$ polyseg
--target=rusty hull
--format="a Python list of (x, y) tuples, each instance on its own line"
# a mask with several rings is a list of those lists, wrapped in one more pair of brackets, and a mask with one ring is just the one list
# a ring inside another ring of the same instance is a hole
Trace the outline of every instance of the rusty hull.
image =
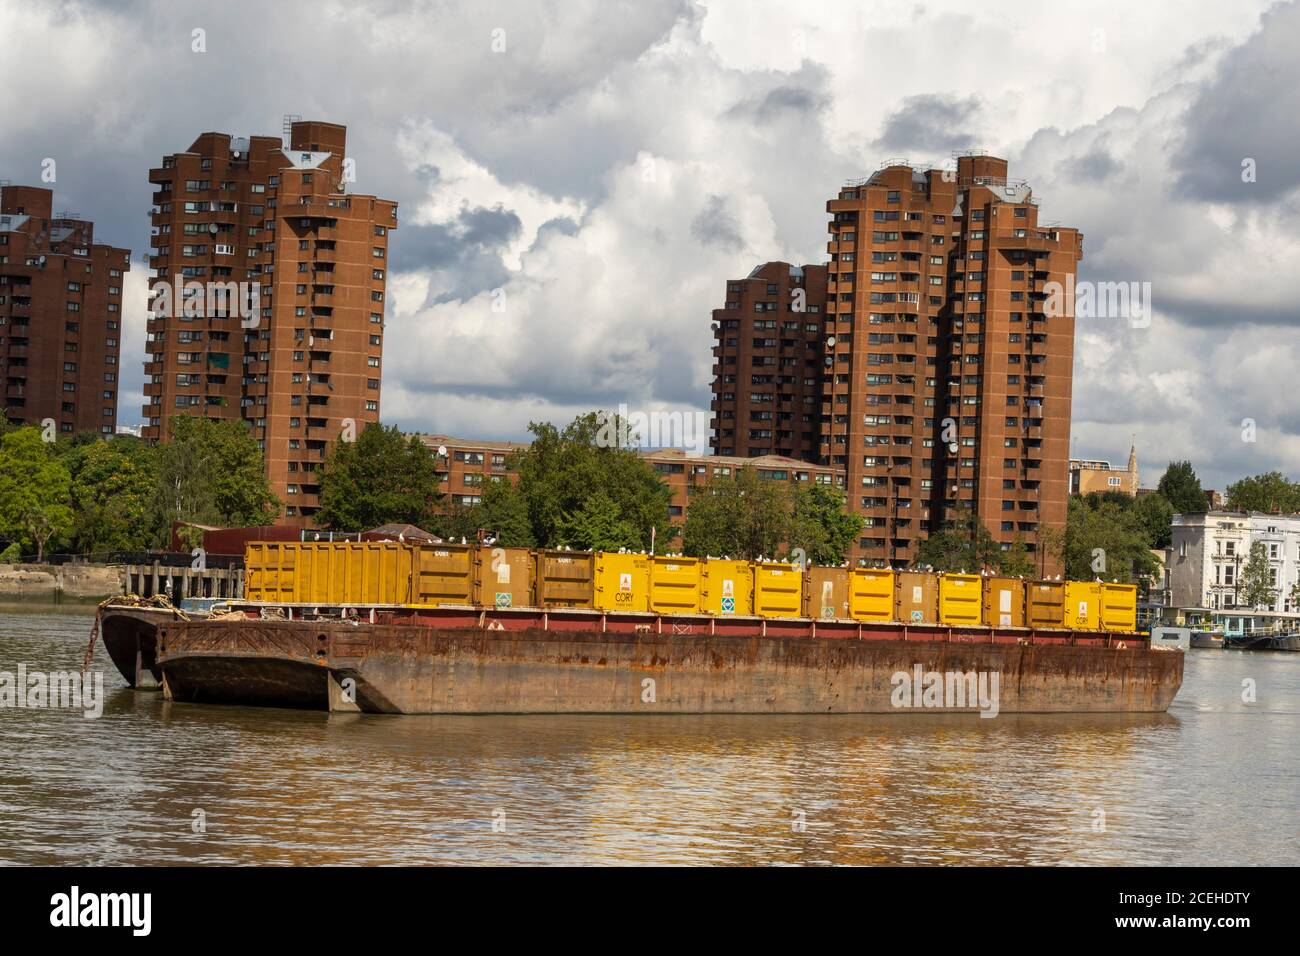
[(128, 685), (134, 688), (157, 687), (161, 680), (161, 672), (156, 659), (156, 633), (162, 625), (182, 621), (180, 614), (174, 609), (109, 605), (103, 609), (99, 622), (100, 638), (111, 660)]
[(402, 624), (353, 624), (227, 619), (170, 623), (159, 629), (159, 658), (165, 693), (174, 700), (257, 704), (383, 713), (426, 714), (631, 713), (932, 713), (973, 708), (926, 708), (901, 711), (891, 704), (892, 676), (921, 666), (926, 671), (997, 672), (1000, 684), (999, 709), (1001, 713), (1164, 712), (1182, 684), (1183, 653), (1143, 647), (807, 637), (526, 628), (511, 630)]

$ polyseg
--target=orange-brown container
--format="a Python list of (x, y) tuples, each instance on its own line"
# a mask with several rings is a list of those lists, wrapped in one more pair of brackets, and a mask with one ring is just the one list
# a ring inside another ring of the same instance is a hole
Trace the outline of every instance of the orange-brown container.
[(938, 623), (938, 576), (932, 573), (917, 571), (899, 571), (896, 575), (896, 601), (897, 609), (895, 617), (899, 622), (916, 624), (920, 623), (933, 624)]
[(533, 605), (533, 560), (531, 552), (524, 548), (508, 548), (483, 546), (476, 549), (474, 557), (474, 604), (491, 608), (529, 607)]
[(412, 603), (423, 605), (468, 605), (472, 603), (474, 553), (478, 546), (446, 543), (413, 545), (414, 567)]
[(849, 571), (844, 568), (809, 566), (804, 573), (802, 616), (815, 619), (850, 619), (849, 596)]
[(1025, 623), (1025, 583), (1022, 579), (1005, 577), (992, 577), (983, 579), (983, 594), (984, 624), (994, 627), (1023, 627)]
[(1026, 583), (1027, 620), (1030, 627), (1039, 628), (1064, 628), (1065, 598), (1065, 583), (1060, 581), (1038, 581)]
[(594, 553), (557, 550), (538, 550), (535, 555), (536, 601), (540, 607), (592, 608), (594, 600)]

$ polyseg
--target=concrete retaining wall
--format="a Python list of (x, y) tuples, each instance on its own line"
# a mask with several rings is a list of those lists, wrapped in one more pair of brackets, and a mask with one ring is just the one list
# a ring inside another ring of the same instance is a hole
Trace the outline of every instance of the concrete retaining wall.
[(0, 603), (64, 604), (68, 603), (94, 605), (106, 598), (120, 593), (123, 577), (123, 567), (118, 565), (88, 564), (48, 565), (42, 564), (0, 564)]

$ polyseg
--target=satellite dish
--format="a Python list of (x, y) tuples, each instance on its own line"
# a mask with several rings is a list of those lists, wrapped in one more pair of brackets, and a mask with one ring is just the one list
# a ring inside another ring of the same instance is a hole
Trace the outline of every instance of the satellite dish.
[(955, 454), (959, 452), (959, 447), (957, 443), (952, 443), (948, 446), (950, 453)]
[(448, 451), (445, 445), (440, 445), (437, 451), (438, 456), (444, 458), (448, 456)]
[(46, 255), (40, 255), (37, 261), (39, 266), (43, 267), (46, 262)]
[(833, 348), (836, 343), (836, 338), (833, 336), (828, 336), (826, 340), (826, 344), (828, 348)]
[(234, 150), (232, 153), (233, 158), (237, 159), (240, 158), (241, 152), (238, 150)]
[(208, 227), (210, 234), (216, 235), (218, 231), (218, 227), (216, 223), (210, 223)]

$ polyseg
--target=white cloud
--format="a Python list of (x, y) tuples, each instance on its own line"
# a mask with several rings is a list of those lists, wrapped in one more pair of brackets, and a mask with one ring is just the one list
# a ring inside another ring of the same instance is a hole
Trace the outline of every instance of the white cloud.
[[(1272, 44), (1250, 40), (1271, 0), (1185, 3), (1176, 17), (1158, 3), (1037, 4), (944, 0), (894, 7), (835, 0), (803, 6), (786, 2), (427, 2), (229, 3), (204, 9), (209, 53), (189, 52), (192, 13), (163, 0), (128, 4), (0, 5), (9, 83), (0, 176), (29, 181), (46, 155), (59, 159), (58, 203), (82, 210), (101, 240), (146, 249), (147, 169), (205, 129), (274, 134), (284, 111), (346, 123), (362, 191), (400, 200), (401, 227), (393, 234), (383, 418), (411, 429), (521, 438), (529, 419), (563, 420), (596, 406), (706, 409), (711, 375), (709, 313), (722, 303), (725, 283), (766, 260), (824, 261), (826, 200), (844, 179), (867, 174), (888, 156), (873, 145), (910, 96), (971, 106), (980, 145), (1011, 159), (1013, 176), (1029, 178), (1046, 217), (1084, 230), (1082, 278), (1151, 281), (1157, 318), (1147, 330), (1101, 321), (1079, 321), (1072, 432), (1080, 455), (1122, 458), (1134, 433), (1149, 484), (1169, 458), (1192, 458), (1210, 485), (1268, 466), (1300, 474), (1300, 420), (1286, 398), (1298, 357), (1279, 323), (1300, 324), (1300, 200), (1266, 149), (1300, 154), (1294, 128), (1278, 122), (1254, 136), (1251, 105), (1231, 98), (1273, 69), (1279, 91), (1297, 88), (1296, 68), (1268, 59), (1286, 48), (1295, 7), (1279, 7), (1267, 18)], [(1256, 157), (1270, 202), (1210, 195), (1221, 157), (1200, 155), (1195, 194), (1178, 190), (1187, 127), (1227, 116), (1235, 123), (1221, 174), (1239, 176), (1234, 150)], [(127, 279), (121, 417), (136, 421), (143, 353), (144, 268)], [(1248, 448), (1240, 440), (1240, 419), (1257, 417), (1260, 440)], [(505, 30), (506, 51), (492, 50), (494, 29)], [(505, 311), (492, 311), (496, 286), (505, 290)], [(1274, 113), (1290, 107), (1261, 90)], [(284, 36), (303, 56), (284, 56)], [(1219, 70), (1231, 62), (1237, 85)]]

